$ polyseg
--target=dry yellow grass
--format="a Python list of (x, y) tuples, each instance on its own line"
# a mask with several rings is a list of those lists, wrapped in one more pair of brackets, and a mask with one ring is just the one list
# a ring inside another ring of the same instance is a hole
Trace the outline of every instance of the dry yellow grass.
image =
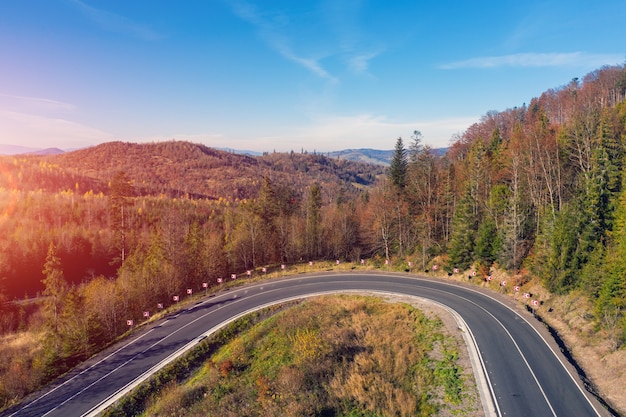
[[(442, 367), (460, 370), (456, 356), (460, 342), (453, 338), (436, 316), (423, 313), (405, 304), (385, 302), (377, 298), (357, 296), (315, 298), (284, 311), (257, 325), (220, 349), (188, 382), (177, 387), (171, 385), (155, 394), (145, 416), (178, 416), (183, 409), (186, 415), (234, 415), (301, 416), (322, 414), (400, 416), (420, 416), (483, 415), (470, 370), (444, 376), (436, 372)], [(451, 394), (445, 388), (451, 384), (459, 391)]]
[(0, 340), (0, 392), (0, 409), (11, 405), (39, 386), (42, 376), (42, 365), (40, 361), (42, 354), (42, 334), (34, 332), (23, 332), (1, 336)]

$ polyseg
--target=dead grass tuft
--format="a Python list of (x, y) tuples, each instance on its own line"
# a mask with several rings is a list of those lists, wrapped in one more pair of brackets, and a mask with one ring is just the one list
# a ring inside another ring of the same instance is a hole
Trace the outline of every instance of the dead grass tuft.
[(0, 337), (0, 374), (2, 377), (0, 380), (0, 409), (11, 405), (30, 392), (39, 386), (42, 376), (43, 365), (41, 362), (42, 350), (42, 335), (34, 332), (23, 332), (6, 335)]

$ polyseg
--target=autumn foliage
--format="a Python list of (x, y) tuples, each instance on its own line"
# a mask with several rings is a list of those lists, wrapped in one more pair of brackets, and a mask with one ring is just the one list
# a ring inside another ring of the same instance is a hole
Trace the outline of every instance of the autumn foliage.
[[(261, 269), (317, 260), (359, 261), (367, 257), (375, 263), (413, 261), (417, 270), (429, 270), (434, 258), (448, 260), (443, 270), (473, 268), (487, 275), (493, 268), (534, 274), (551, 293), (583, 292), (594, 306), (593, 318), (619, 349), (626, 339), (626, 256), (626, 192), (623, 174), (626, 133), (626, 71), (622, 65), (602, 68), (529, 100), (529, 104), (488, 114), (458, 137), (443, 157), (422, 144), (422, 136), (416, 130), (408, 141), (397, 139), (391, 168), (333, 159), (317, 153), (270, 153), (255, 157), (215, 150), (203, 145), (175, 141), (147, 144), (115, 142), (60, 155), (0, 157), (0, 332), (9, 338), (21, 331), (41, 342), (41, 358), (10, 364), (31, 369), (32, 381), (12, 381), (0, 377), (0, 407), (102, 348), (128, 329), (126, 319), (141, 323), (144, 311), (153, 312), (172, 304), (174, 295), (184, 296), (187, 287), (197, 292), (235, 274), (262, 274)], [(10, 372), (5, 364), (0, 363), (0, 373)], [(293, 342), (309, 337), (301, 333)]]

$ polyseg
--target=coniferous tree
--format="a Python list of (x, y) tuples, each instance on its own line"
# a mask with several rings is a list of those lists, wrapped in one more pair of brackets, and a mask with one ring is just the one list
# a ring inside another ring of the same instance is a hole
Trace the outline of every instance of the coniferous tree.
[(450, 268), (468, 269), (474, 259), (474, 251), (476, 227), (476, 221), (473, 208), (473, 204), (468, 192), (457, 206), (452, 222), (452, 230), (448, 250), (450, 264)]
[(485, 218), (478, 228), (475, 249), (476, 259), (480, 264), (486, 268), (488, 268), (493, 264), (497, 257), (498, 252), (501, 245), (498, 233), (494, 221), (490, 218)]
[(592, 284), (597, 290), (597, 297), (595, 303), (596, 318), (606, 327), (619, 328), (621, 333), (620, 338), (622, 343), (626, 342), (626, 190), (623, 190), (618, 201), (613, 230), (610, 235), (611, 241), (608, 247), (603, 268), (605, 274), (596, 274), (596, 279)]
[(222, 230), (218, 230), (207, 234), (205, 237), (204, 251), (203, 256), (206, 261), (207, 272), (205, 278), (212, 280), (216, 278), (226, 276), (229, 270), (228, 257), (226, 250), (224, 235)]
[(98, 333), (98, 326), (92, 315), (87, 314), (83, 296), (79, 288), (73, 286), (68, 292), (63, 310), (60, 316), (62, 343), (62, 356), (67, 358), (76, 357), (82, 359), (87, 358), (92, 351), (94, 340)]
[(280, 210), (275, 186), (272, 182), (269, 177), (265, 176), (262, 181), (261, 187), (253, 209), (255, 213), (261, 220), (260, 237), (259, 235), (260, 247), (259, 255), (261, 263), (267, 263), (268, 260), (272, 260), (277, 258), (279, 251), (279, 241), (277, 237), (277, 220)]
[(407, 158), (407, 153), (401, 137), (397, 139), (389, 170), (389, 177), (392, 183), (399, 191), (403, 190), (406, 185), (406, 179), (408, 163)]
[(234, 228), (229, 234), (228, 239), (230, 256), (232, 266), (236, 269), (248, 269), (258, 266), (264, 260), (264, 250), (261, 238), (263, 226), (261, 218), (255, 214), (249, 203), (242, 207), (238, 214)]
[(420, 145), (421, 136), (418, 131), (410, 148), (410, 161), (408, 165), (406, 194), (405, 198), (409, 204), (409, 211), (414, 220), (412, 233), (422, 253), (422, 263), (425, 264), (426, 252), (431, 250), (433, 246), (441, 236), (444, 227), (441, 216), (444, 212), (444, 207), (442, 207), (445, 184), (442, 180), (441, 159), (433, 154), (429, 147)]
[(613, 210), (611, 202), (611, 193), (608, 187), (612, 170), (608, 152), (601, 146), (593, 149), (589, 172), (580, 172), (577, 194), (570, 203), (557, 213), (555, 222), (544, 233), (543, 239), (549, 240), (547, 255), (544, 259), (547, 264), (544, 277), (549, 277), (548, 287), (553, 291), (559, 292), (568, 291), (578, 286), (587, 263), (594, 252), (598, 251), (602, 252), (606, 241), (606, 236), (612, 224)]
[(498, 232), (501, 246), (499, 251), (498, 260), (503, 267), (510, 270), (516, 270), (520, 268), (530, 246), (532, 239), (530, 230), (533, 229), (531, 221), (532, 215), (532, 210), (530, 204), (523, 191), (518, 189), (508, 193), (505, 197), (508, 197), (504, 204), (506, 208)]
[(201, 227), (197, 221), (194, 221), (189, 227), (188, 231), (185, 237), (184, 244), (185, 249), (184, 253), (185, 261), (184, 265), (186, 271), (184, 275), (188, 285), (199, 285), (207, 275), (207, 260), (205, 256), (205, 242)]
[(314, 183), (310, 190), (308, 201), (306, 207), (306, 225), (305, 236), (306, 252), (310, 259), (315, 259), (321, 255), (322, 234), (321, 213), (322, 202), (321, 189), (318, 183)]
[(561, 293), (573, 288), (577, 280), (576, 259), (575, 255), (578, 242), (578, 230), (579, 225), (576, 213), (576, 209), (569, 204), (564, 204), (561, 210), (554, 218), (550, 216), (545, 217), (536, 245), (539, 249), (534, 270), (537, 275), (542, 277), (544, 285), (552, 292)]
[(614, 121), (609, 111), (605, 111), (601, 118), (598, 135), (599, 137), (599, 147), (606, 152), (606, 164), (605, 166), (607, 178), (607, 188), (616, 199), (622, 185), (622, 174), (624, 151), (620, 137), (620, 130), (622, 135), (626, 129), (626, 119), (623, 124), (618, 121)]
[(69, 288), (64, 276), (60, 258), (57, 256), (56, 247), (53, 243), (50, 243), (43, 270), (44, 279), (42, 281), (45, 287), (43, 294), (46, 298), (45, 307), (46, 321), (52, 337), (54, 341), (55, 349), (58, 350), (60, 339), (59, 321)]

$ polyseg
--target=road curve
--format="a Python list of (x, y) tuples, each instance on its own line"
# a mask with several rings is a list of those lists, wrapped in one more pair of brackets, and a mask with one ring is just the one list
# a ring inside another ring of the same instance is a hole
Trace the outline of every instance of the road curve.
[(86, 416), (94, 415), (105, 406), (182, 351), (184, 347), (192, 346), (206, 334), (220, 327), (234, 318), (260, 307), (321, 293), (337, 293), (349, 291), (367, 291), (415, 296), (435, 301), (455, 311), (466, 323), (474, 340), (494, 407), (487, 407), (488, 414), (498, 416), (542, 417), (547, 416), (571, 417), (610, 416), (588, 393), (582, 389), (578, 379), (568, 371), (562, 354), (553, 350), (532, 325), (526, 315), (517, 313), (502, 302), (477, 289), (441, 280), (430, 279), (407, 274), (350, 272), (301, 275), (242, 286), (202, 300), (186, 309), (157, 322), (116, 347), (93, 358), (46, 390), (39, 393), (27, 401), (2, 413), (1, 417), (43, 416), (47, 417)]

